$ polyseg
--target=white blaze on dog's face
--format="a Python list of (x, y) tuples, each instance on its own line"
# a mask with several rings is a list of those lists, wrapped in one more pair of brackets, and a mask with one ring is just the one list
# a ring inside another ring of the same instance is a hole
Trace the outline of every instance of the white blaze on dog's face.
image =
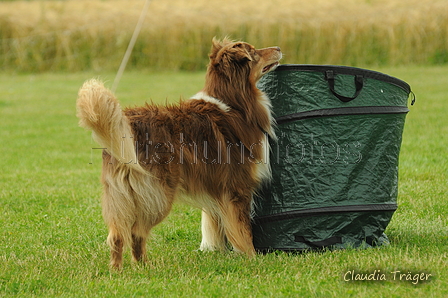
[(233, 42), (225, 39), (224, 41), (220, 42), (213, 40), (213, 46), (211, 56), (210, 54), (211, 63), (216, 67), (222, 66), (223, 69), (229, 70), (237, 66), (240, 69), (234, 71), (245, 69), (250, 72), (249, 78), (253, 79), (256, 82), (265, 74), (275, 69), (279, 65), (279, 61), (282, 57), (282, 53), (279, 47), (272, 47), (260, 49), (256, 49), (250, 44), (243, 42)]

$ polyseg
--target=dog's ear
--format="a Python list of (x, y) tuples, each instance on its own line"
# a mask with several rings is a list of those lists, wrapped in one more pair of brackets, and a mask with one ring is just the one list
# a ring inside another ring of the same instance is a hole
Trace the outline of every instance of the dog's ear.
[(212, 46), (211, 51), (209, 55), (209, 56), (212, 60), (222, 48), (223, 47), (222, 42), (217, 39), (214, 37), (213, 36), (212, 42)]
[(253, 61), (253, 59), (246, 46), (244, 43), (236, 43), (232, 48), (232, 53), (234, 57), (235, 60), (240, 62), (247, 61)]
[(219, 52), (228, 44), (232, 42), (228, 37), (226, 37), (221, 41), (213, 37), (212, 42), (212, 46), (211, 51), (209, 55), (210, 61), (215, 65), (219, 64), (221, 59), (222, 53)]
[[(224, 65), (228, 65), (233, 61), (242, 62), (251, 61), (253, 60), (244, 43), (240, 42), (236, 42), (236, 43), (232, 41), (226, 37), (222, 42), (213, 37), (212, 43), (212, 47), (210, 55), (209, 54), (211, 64), (216, 66), (220, 64)], [(234, 44), (231, 46), (230, 48), (230, 44)]]

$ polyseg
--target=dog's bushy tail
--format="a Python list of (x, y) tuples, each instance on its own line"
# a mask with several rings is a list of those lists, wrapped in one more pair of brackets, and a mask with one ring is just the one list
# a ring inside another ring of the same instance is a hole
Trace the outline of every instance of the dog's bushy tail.
[(94, 79), (86, 81), (80, 89), (78, 94), (77, 105), (77, 116), (80, 120), (78, 124), (82, 127), (92, 130), (94, 140), (103, 147), (118, 161), (141, 173), (147, 172), (138, 164), (134, 142), (132, 136), (132, 131), (128, 119), (124, 114), (118, 101), (110, 90), (105, 87), (102, 82)]

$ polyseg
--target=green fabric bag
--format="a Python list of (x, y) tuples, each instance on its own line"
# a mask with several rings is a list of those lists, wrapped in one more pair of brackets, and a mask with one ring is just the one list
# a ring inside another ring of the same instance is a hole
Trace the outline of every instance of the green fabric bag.
[(276, 70), (264, 76), (257, 85), (271, 99), (277, 123), (277, 141), (270, 140), (271, 151), (270, 158), (273, 178), (269, 185), (265, 185), (255, 200), (255, 214), (253, 222), (254, 247), (260, 251), (282, 250), (291, 251), (325, 248), (367, 247), (385, 244), (389, 241), (384, 232), (397, 206), (398, 180), (398, 160), (406, 114), (408, 110), (407, 103), (411, 91), (408, 83), (381, 73), (352, 67), (308, 65), (281, 65)]

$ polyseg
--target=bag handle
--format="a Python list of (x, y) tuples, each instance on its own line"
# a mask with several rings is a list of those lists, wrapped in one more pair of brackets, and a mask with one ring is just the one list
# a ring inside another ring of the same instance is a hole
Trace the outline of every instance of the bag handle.
[(311, 241), (307, 240), (304, 236), (299, 236), (301, 235), (294, 234), (295, 237), (294, 241), (304, 243), (311, 247), (316, 248), (320, 248), (328, 246), (332, 246), (336, 244), (342, 244), (342, 237), (336, 236), (331, 237), (323, 240), (321, 241)]
[(348, 97), (338, 94), (335, 90), (335, 76), (333, 70), (327, 70), (325, 73), (325, 78), (327, 81), (330, 89), (333, 95), (343, 102), (348, 102), (356, 98), (360, 93), (364, 85), (363, 75), (355, 75), (354, 80), (356, 90), (354, 95), (352, 97)]

